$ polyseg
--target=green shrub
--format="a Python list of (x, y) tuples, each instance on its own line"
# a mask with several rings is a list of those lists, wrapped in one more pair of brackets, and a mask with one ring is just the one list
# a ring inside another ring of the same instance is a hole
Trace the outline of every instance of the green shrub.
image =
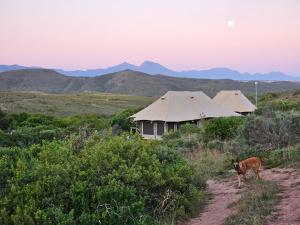
[[(193, 127), (189, 131), (190, 127), (186, 127), (188, 128), (184, 128), (183, 132), (180, 128), (180, 130), (175, 132), (171, 132), (163, 136), (163, 143), (170, 148), (174, 149), (178, 152), (182, 154), (185, 154), (193, 151), (198, 148), (202, 141), (202, 134), (201, 129)], [(196, 131), (196, 133), (191, 133), (189, 132), (193, 132)]]
[(277, 149), (273, 151), (269, 152), (269, 153), (266, 158), (266, 164), (270, 167), (276, 167), (282, 165), (287, 165), (295, 163), (293, 162), (298, 162), (299, 165), (300, 157), (300, 146), (298, 145), (294, 147), (290, 147), (281, 149)]
[(296, 113), (297, 114), (280, 113), (276, 113), (271, 117), (267, 118), (262, 116), (252, 116), (248, 117), (243, 128), (241, 130), (241, 136), (239, 137), (240, 141), (244, 141), (248, 146), (253, 147), (260, 150), (270, 150), (280, 148), (297, 143), (300, 139), (300, 133), (298, 124), (300, 124), (300, 116)]
[(279, 93), (274, 93), (270, 92), (272, 93), (266, 93), (259, 96), (260, 103), (261, 102), (267, 102), (273, 100), (278, 97), (279, 97)]
[(195, 171), (176, 151), (158, 143), (144, 142), (140, 137), (127, 134), (114, 137), (96, 132), (84, 143), (79, 151), (75, 152), (72, 148), (69, 141), (58, 141), (46, 142), (26, 148), (0, 148), (0, 177), (1, 181), (0, 204), (0, 224), (100, 224), (150, 224), (156, 224), (163, 218), (184, 218), (192, 212), (192, 210), (203, 194), (199, 186), (199, 182), (195, 182)]
[(7, 130), (9, 127), (10, 122), (11, 122), (6, 113), (4, 112), (0, 109), (0, 129), (5, 130)]
[(203, 130), (195, 124), (186, 123), (186, 124), (181, 125), (179, 131), (182, 134), (190, 134), (194, 133), (201, 134)]
[(106, 129), (110, 126), (108, 118), (98, 116), (94, 115), (74, 116), (62, 118), (47, 116), (39, 114), (28, 114), (24, 113), (18, 114), (10, 114), (0, 113), (0, 125), (3, 129), (0, 133), (0, 146), (19, 146), (24, 147), (40, 143), (44, 140), (63, 140), (70, 135), (80, 133), (84, 129), (89, 134), (96, 130)]
[(283, 100), (277, 100), (272, 102), (271, 107), (273, 110), (280, 111), (287, 111), (296, 110), (300, 110), (300, 102), (291, 100), (283, 99), (285, 100), (281, 99)]
[(123, 131), (130, 131), (131, 126), (132, 127), (135, 127), (135, 125), (130, 117), (131, 116), (138, 111), (140, 111), (137, 109), (127, 109), (113, 116), (111, 120), (111, 125), (118, 125), (121, 129)]
[(248, 149), (243, 149), (245, 150), (238, 153), (240, 154), (235, 154), (234, 156), (238, 158), (240, 159), (238, 160), (242, 160), (252, 157), (258, 157), (264, 161), (268, 158), (269, 152), (259, 150), (252, 148), (246, 148)]
[(10, 135), (6, 133), (0, 129), (0, 146), (10, 146), (14, 145), (14, 143)]
[(219, 140), (212, 140), (207, 143), (207, 148), (211, 150), (215, 149), (216, 150), (221, 151), (219, 152), (224, 152), (225, 148), (227, 147), (227, 143), (223, 141)]
[(238, 133), (239, 129), (243, 124), (245, 120), (241, 117), (223, 117), (221, 118), (217, 118), (209, 120), (205, 123), (204, 130), (204, 136), (207, 143), (210, 140), (218, 139), (222, 140), (226, 140), (234, 138)]

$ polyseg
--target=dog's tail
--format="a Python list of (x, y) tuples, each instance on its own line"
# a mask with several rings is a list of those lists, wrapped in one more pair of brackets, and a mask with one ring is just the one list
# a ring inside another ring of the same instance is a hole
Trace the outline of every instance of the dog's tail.
[(257, 157), (259, 158), (261, 162), (260, 169), (268, 168), (267, 163), (267, 158), (266, 158), (262, 156), (259, 156), (261, 157)]

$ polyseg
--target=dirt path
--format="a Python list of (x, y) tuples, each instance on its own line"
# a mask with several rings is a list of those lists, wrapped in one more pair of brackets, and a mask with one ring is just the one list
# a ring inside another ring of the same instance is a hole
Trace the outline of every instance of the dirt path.
[[(293, 169), (273, 169), (271, 170), (266, 170), (262, 171), (261, 175), (263, 179), (271, 180), (276, 182), (283, 187), (283, 191), (281, 195), (282, 200), (277, 207), (277, 211), (272, 215), (267, 218), (268, 225), (300, 225), (300, 174)], [(227, 217), (234, 214), (234, 209), (228, 207), (233, 203), (240, 199), (243, 189), (237, 189), (237, 180), (222, 181), (208, 180), (208, 190), (213, 196), (212, 200), (209, 203), (203, 213), (196, 218), (190, 220), (186, 225), (223, 225)]]
[(277, 207), (277, 211), (273, 214), (267, 218), (267, 224), (272, 225), (300, 225), (300, 173), (293, 169), (273, 169), (271, 170), (267, 170), (262, 173), (262, 177), (265, 179), (271, 180), (276, 182), (283, 187), (283, 191), (280, 195), (282, 199)]
[(233, 210), (228, 207), (232, 203), (239, 200), (241, 196), (240, 191), (241, 189), (237, 189), (237, 183), (232, 180), (227, 182), (222, 181), (208, 180), (208, 191), (213, 195), (213, 199), (209, 203), (205, 210), (200, 216), (189, 221), (186, 225), (219, 225), (224, 224), (226, 218), (234, 212)]

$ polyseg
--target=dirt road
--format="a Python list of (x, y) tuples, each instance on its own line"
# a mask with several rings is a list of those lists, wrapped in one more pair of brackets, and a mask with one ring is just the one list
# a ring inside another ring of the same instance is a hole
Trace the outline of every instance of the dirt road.
[(300, 225), (300, 174), (293, 169), (273, 169), (264, 171), (263, 176), (264, 179), (272, 180), (276, 182), (283, 187), (283, 192), (280, 194), (282, 199), (277, 207), (276, 206), (277, 211), (272, 215), (268, 217), (267, 221), (269, 225)]
[[(275, 168), (277, 169), (265, 170), (260, 173), (263, 179), (275, 181), (283, 188), (283, 192), (280, 194), (282, 198), (275, 213), (267, 218), (267, 225), (300, 225), (300, 173), (293, 169), (283, 169)], [(237, 189), (237, 182), (234, 178), (233, 179), (224, 181), (208, 180), (208, 190), (213, 196), (206, 208), (198, 217), (190, 220), (186, 225), (224, 225), (226, 218), (235, 213), (233, 207), (230, 208), (229, 206), (240, 199), (243, 189)]]

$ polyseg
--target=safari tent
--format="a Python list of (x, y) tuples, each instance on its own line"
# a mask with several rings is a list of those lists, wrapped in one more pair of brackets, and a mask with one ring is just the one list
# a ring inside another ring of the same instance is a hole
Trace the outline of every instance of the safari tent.
[(213, 101), (233, 111), (244, 115), (247, 114), (254, 112), (256, 110), (256, 106), (250, 102), (250, 100), (239, 90), (223, 90), (219, 92), (218, 92), (216, 96), (213, 99)]
[(240, 116), (240, 115), (227, 108), (217, 104), (209, 97), (201, 91), (194, 92), (186, 91), (168, 91), (167, 93), (158, 99), (146, 108), (135, 114), (132, 117), (135, 122), (142, 136), (146, 139), (160, 139), (163, 134), (170, 131), (175, 131), (183, 124), (188, 122), (196, 124), (200, 127), (201, 120), (209, 118), (236, 116)]

